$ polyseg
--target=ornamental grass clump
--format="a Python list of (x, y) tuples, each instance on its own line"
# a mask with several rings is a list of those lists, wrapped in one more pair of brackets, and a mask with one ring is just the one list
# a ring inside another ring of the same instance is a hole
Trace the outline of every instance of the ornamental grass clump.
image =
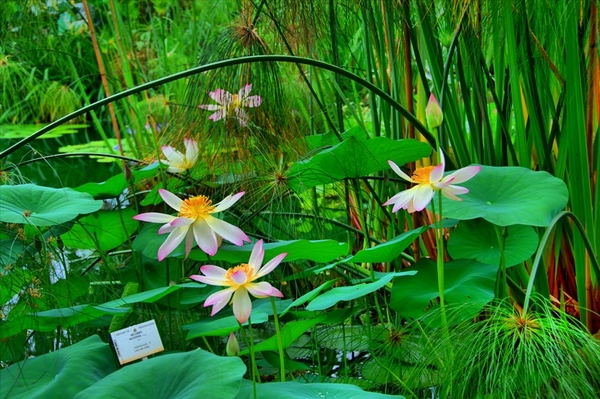
[(446, 365), (443, 386), (453, 397), (468, 398), (490, 397), (499, 398), (597, 398), (600, 393), (600, 342), (592, 337), (578, 321), (559, 309), (554, 308), (545, 300), (538, 296), (535, 306), (525, 313), (520, 306), (505, 300), (491, 306), (490, 318), (471, 324), (467, 324), (452, 331), (449, 339), (453, 349), (452, 361)]

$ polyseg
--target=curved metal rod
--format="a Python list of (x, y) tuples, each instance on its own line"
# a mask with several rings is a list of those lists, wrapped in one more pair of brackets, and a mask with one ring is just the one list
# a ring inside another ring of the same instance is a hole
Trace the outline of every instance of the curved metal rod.
[(45, 161), (56, 158), (71, 157), (89, 156), (90, 157), (105, 157), (119, 159), (137, 163), (141, 163), (142, 161), (130, 157), (113, 154), (103, 153), (81, 152), (76, 152), (74, 153), (64, 153), (54, 154), (37, 158), (32, 159), (18, 163), (14, 164), (7, 165), (4, 170), (15, 168), (40, 161)]
[(370, 82), (348, 71), (334, 65), (318, 60), (302, 57), (282, 55), (257, 55), (230, 59), (216, 62), (192, 68), (128, 89), (88, 105), (60, 118), (6, 149), (0, 153), (0, 160), (37, 138), (72, 119), (110, 103), (140, 92), (174, 81), (216, 69), (246, 63), (269, 62), (283, 62), (305, 64), (331, 71), (354, 81), (375, 93), (399, 112), (431, 143), (436, 143), (433, 137), (421, 122), (405, 108), (396, 101), (392, 97)]

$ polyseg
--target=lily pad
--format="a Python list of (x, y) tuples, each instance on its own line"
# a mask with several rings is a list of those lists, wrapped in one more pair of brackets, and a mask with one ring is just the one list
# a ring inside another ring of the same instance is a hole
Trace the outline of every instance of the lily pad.
[(368, 133), (360, 126), (354, 126), (341, 134), (341, 139), (332, 131), (322, 134), (309, 135), (301, 139), (303, 143), (299, 143), (299, 145), (305, 144), (309, 150), (323, 149), (325, 147), (330, 147), (339, 144), (342, 140), (346, 140), (351, 137), (355, 137), (360, 140), (364, 140)]
[[(236, 316), (230, 315), (231, 311), (223, 310), (222, 314), (218, 314), (213, 317), (207, 318), (203, 318), (202, 320), (187, 324), (183, 326), (183, 329), (188, 331), (186, 338), (186, 340), (191, 340), (199, 337), (212, 336), (226, 336), (231, 332), (237, 331), (240, 327), (239, 323), (235, 317)], [(267, 322), (270, 316), (262, 310), (252, 309), (250, 321), (251, 320), (252, 324), (261, 324)]]
[[(262, 398), (293, 399), (312, 399), (316, 398), (329, 399), (353, 399), (357, 398), (364, 399), (404, 399), (404, 397), (399, 395), (389, 395), (378, 393), (365, 391), (355, 385), (338, 383), (303, 383), (291, 381), (289, 382), (282, 382), (257, 384), (257, 397)], [(237, 397), (241, 399), (249, 399), (253, 397), (253, 387), (250, 381), (245, 380)]]
[[(128, 186), (124, 173), (120, 173), (101, 183), (90, 182), (74, 188), (77, 191), (88, 193), (96, 198), (114, 198), (119, 196)], [(155, 162), (139, 170), (132, 170), (133, 182), (137, 184), (140, 180), (153, 177), (159, 173), (162, 164)]]
[[(107, 315), (113, 316), (126, 314), (132, 311), (130, 305), (137, 303), (155, 303), (170, 294), (183, 288), (194, 289), (200, 289), (205, 285), (195, 282), (158, 288), (134, 294), (120, 298), (98, 305), (85, 304), (27, 313), (13, 317), (9, 317), (0, 330), (0, 338), (5, 338), (27, 329), (46, 332), (55, 330), (59, 326), (64, 328), (95, 320)], [(83, 291), (81, 287), (75, 287), (85, 281), (87, 288), (87, 280), (82, 277), (75, 279), (71, 276), (68, 280), (61, 280), (52, 286), (51, 296), (59, 301), (66, 302), (67, 297), (61, 297), (61, 284), (66, 287), (70, 287), (71, 298), (83, 295), (87, 290)], [(5, 287), (1, 287), (0, 292), (4, 298)], [(73, 288), (77, 288), (76, 293)], [(6, 290), (9, 295), (11, 292)]]
[(543, 227), (548, 226), (553, 217), (566, 206), (568, 199), (568, 191), (564, 182), (544, 171), (535, 171), (521, 167), (500, 167), (482, 166), (481, 170), (475, 177), (459, 185), (470, 189), (469, 193), (461, 196), (461, 202), (443, 198), (443, 216), (460, 220), (465, 220), (481, 218), (499, 226), (508, 226), (517, 224)]
[(12, 365), (0, 371), (0, 396), (4, 398), (24, 399), (61, 398), (71, 398), (81, 391), (91, 386), (116, 370), (109, 345), (103, 342), (96, 334), (71, 346), (40, 356), (28, 359)]
[[(451, 236), (448, 242), (448, 252), (455, 259), (475, 259), (483, 263), (495, 265), (500, 265), (501, 255), (496, 229), (492, 224), (482, 219), (476, 219), (461, 222)], [(523, 262), (528, 259), (535, 253), (538, 243), (538, 236), (533, 227), (522, 225), (513, 225), (499, 229), (506, 230), (504, 242), (504, 251), (506, 266), (510, 267)]]
[[(20, 139), (28, 137), (47, 125), (11, 125), (0, 125), (0, 139)], [(49, 132), (39, 137), (39, 139), (46, 139), (57, 138), (67, 134), (73, 134), (78, 133), (80, 129), (85, 129), (90, 125), (80, 124), (64, 124), (53, 129)]]
[(431, 151), (431, 147), (425, 143), (410, 139), (400, 140), (393, 140), (382, 137), (373, 138), (368, 140), (360, 140), (355, 137), (350, 137), (341, 143), (322, 151), (308, 159), (296, 162), (290, 169), (288, 176), (288, 183), (291, 188), (298, 193), (315, 186), (343, 180), (347, 178), (356, 178), (389, 169), (388, 160), (392, 160), (400, 165), (415, 161), (429, 155)]
[(102, 207), (103, 201), (95, 200), (89, 194), (78, 192), (69, 188), (63, 188), (59, 189), (40, 186), (33, 184), (9, 185), (0, 186), (0, 221), (7, 223), (29, 224), (36, 226), (49, 226), (67, 222), (74, 219), (81, 214), (88, 214), (98, 210)]
[(360, 250), (353, 256), (344, 261), (357, 263), (366, 262), (390, 262), (394, 260), (424, 232), (430, 227), (428, 226), (422, 226), (414, 230), (406, 232), (386, 242), (367, 249)]
[(360, 298), (373, 292), (381, 288), (391, 281), (393, 277), (400, 276), (411, 275), (417, 272), (411, 270), (411, 271), (392, 273), (387, 274), (378, 280), (372, 283), (362, 283), (351, 286), (342, 287), (338, 287), (324, 293), (314, 299), (307, 305), (306, 309), (310, 311), (314, 311), (327, 309), (333, 306), (340, 301), (349, 301)]
[[(324, 322), (327, 318), (327, 314), (322, 314), (314, 318), (298, 320), (286, 323), (280, 331), (281, 344), (283, 349), (289, 348), (292, 344), (295, 341), (302, 335), (319, 323)], [(255, 352), (269, 351), (278, 351), (278, 339), (277, 335), (274, 335), (258, 343), (254, 347)], [(247, 349), (240, 352), (240, 355), (248, 354), (249, 350)]]
[[(460, 318), (464, 320), (474, 316), (489, 302), (494, 298), (494, 288), (498, 266), (485, 264), (471, 260), (462, 259), (444, 264), (445, 287), (444, 292), (446, 303), (451, 306), (460, 308)], [(437, 278), (437, 264), (429, 259), (423, 259), (407, 270), (417, 271), (416, 275), (397, 277), (393, 282), (390, 306), (404, 317), (417, 319), (426, 314), (427, 309), (432, 306), (431, 302), (439, 296)]]
[[(348, 253), (348, 244), (330, 240), (293, 240), (263, 244), (266, 261), (284, 252), (288, 253), (283, 262), (305, 259), (317, 262), (328, 262)], [(225, 261), (234, 263), (247, 262), (254, 245), (250, 244), (242, 246), (237, 246), (223, 243), (215, 255), (210, 257), (196, 247), (190, 252), (189, 259), (200, 261)], [(139, 251), (149, 258), (156, 259), (159, 247), (166, 240), (167, 235), (158, 235), (159, 224), (145, 224), (134, 241), (132, 246), (134, 250)], [(183, 241), (170, 255), (170, 257), (185, 256), (185, 245)]]
[(76, 395), (75, 399), (111, 398), (116, 399), (143, 398), (147, 397), (162, 398), (220, 398), (224, 399), (236, 397), (246, 368), (241, 359), (237, 357), (221, 357), (202, 350), (198, 349), (190, 352), (166, 354), (144, 361), (126, 366), (111, 374), (95, 384)]
[(66, 233), (60, 236), (65, 246), (72, 248), (83, 249), (98, 249), (102, 251), (107, 251), (117, 247), (124, 243), (137, 229), (139, 222), (132, 218), (137, 213), (132, 209), (125, 209), (118, 211), (100, 211), (88, 216), (82, 218)]
[[(226, 336), (231, 332), (236, 331), (240, 328), (240, 324), (233, 315), (231, 307), (227, 307), (213, 317), (208, 318), (204, 318), (196, 322), (184, 325), (183, 328), (188, 331), (187, 340), (203, 336)], [(273, 315), (273, 310), (270, 298), (264, 298), (253, 301), (251, 316), (249, 320), (253, 324), (261, 324), (269, 320), (269, 316)], [(293, 301), (290, 300), (282, 300), (276, 299), (275, 303), (278, 314)], [(248, 324), (248, 321), (243, 324)]]
[[(104, 163), (117, 162), (121, 162), (119, 158), (108, 157), (104, 155), (109, 154), (118, 154), (118, 140), (115, 138), (110, 138), (105, 141), (101, 140), (97, 141), (90, 141), (85, 143), (65, 146), (59, 148), (58, 151), (62, 153), (93, 153), (98, 155), (90, 155), (90, 158), (94, 158), (98, 162)], [(125, 156), (134, 157), (127, 140), (123, 139), (121, 142)]]

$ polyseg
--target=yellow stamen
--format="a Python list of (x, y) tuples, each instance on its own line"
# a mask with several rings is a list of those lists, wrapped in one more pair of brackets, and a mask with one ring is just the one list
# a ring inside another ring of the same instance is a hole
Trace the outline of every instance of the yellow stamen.
[(417, 168), (414, 172), (412, 178), (413, 181), (418, 184), (429, 183), (430, 181), (430, 175), (432, 171), (435, 167), (433, 166), (426, 166), (428, 167)]
[(233, 97), (231, 102), (227, 107), (227, 111), (225, 111), (229, 114), (231, 114), (235, 112), (235, 109), (237, 109), (241, 107), (241, 100), (238, 95), (239, 94), (233, 94)]
[(216, 207), (212, 205), (212, 201), (207, 197), (203, 195), (198, 196), (187, 199), (184, 200), (179, 210), (178, 216), (193, 219), (201, 218), (203, 219), (210, 215), (209, 214), (214, 212), (215, 208)]
[(245, 263), (228, 269), (225, 276), (225, 280), (230, 282), (236, 284), (232, 277), (236, 272), (241, 271), (246, 274), (247, 278), (246, 277), (246, 281), (251, 281), (254, 273), (254, 268), (250, 265)]

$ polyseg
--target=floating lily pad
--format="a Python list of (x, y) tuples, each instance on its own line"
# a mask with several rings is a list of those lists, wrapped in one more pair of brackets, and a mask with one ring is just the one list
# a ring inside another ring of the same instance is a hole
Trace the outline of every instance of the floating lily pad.
[[(47, 125), (0, 125), (0, 139), (21, 139), (30, 136)], [(73, 134), (77, 133), (82, 129), (86, 129), (89, 125), (81, 124), (63, 124), (53, 129), (49, 132), (39, 137), (41, 139), (57, 138), (67, 134)]]
[(89, 194), (78, 192), (69, 188), (62, 188), (58, 189), (30, 184), (12, 186), (8, 185), (0, 186), (0, 222), (10, 223), (27, 224), (38, 226), (49, 226), (67, 222), (74, 219), (79, 215), (91, 213), (101, 209), (102, 201), (95, 200)]
[[(102, 140), (96, 141), (90, 141), (85, 143), (65, 146), (59, 148), (58, 151), (62, 153), (94, 153), (99, 155), (91, 155), (90, 158), (96, 159), (97, 162), (105, 163), (114, 162), (121, 162), (119, 158), (108, 157), (104, 155), (109, 154), (120, 154), (117, 139), (109, 138), (106, 142)], [(134, 157), (134, 155), (126, 140), (124, 138), (121, 142), (125, 156)]]

